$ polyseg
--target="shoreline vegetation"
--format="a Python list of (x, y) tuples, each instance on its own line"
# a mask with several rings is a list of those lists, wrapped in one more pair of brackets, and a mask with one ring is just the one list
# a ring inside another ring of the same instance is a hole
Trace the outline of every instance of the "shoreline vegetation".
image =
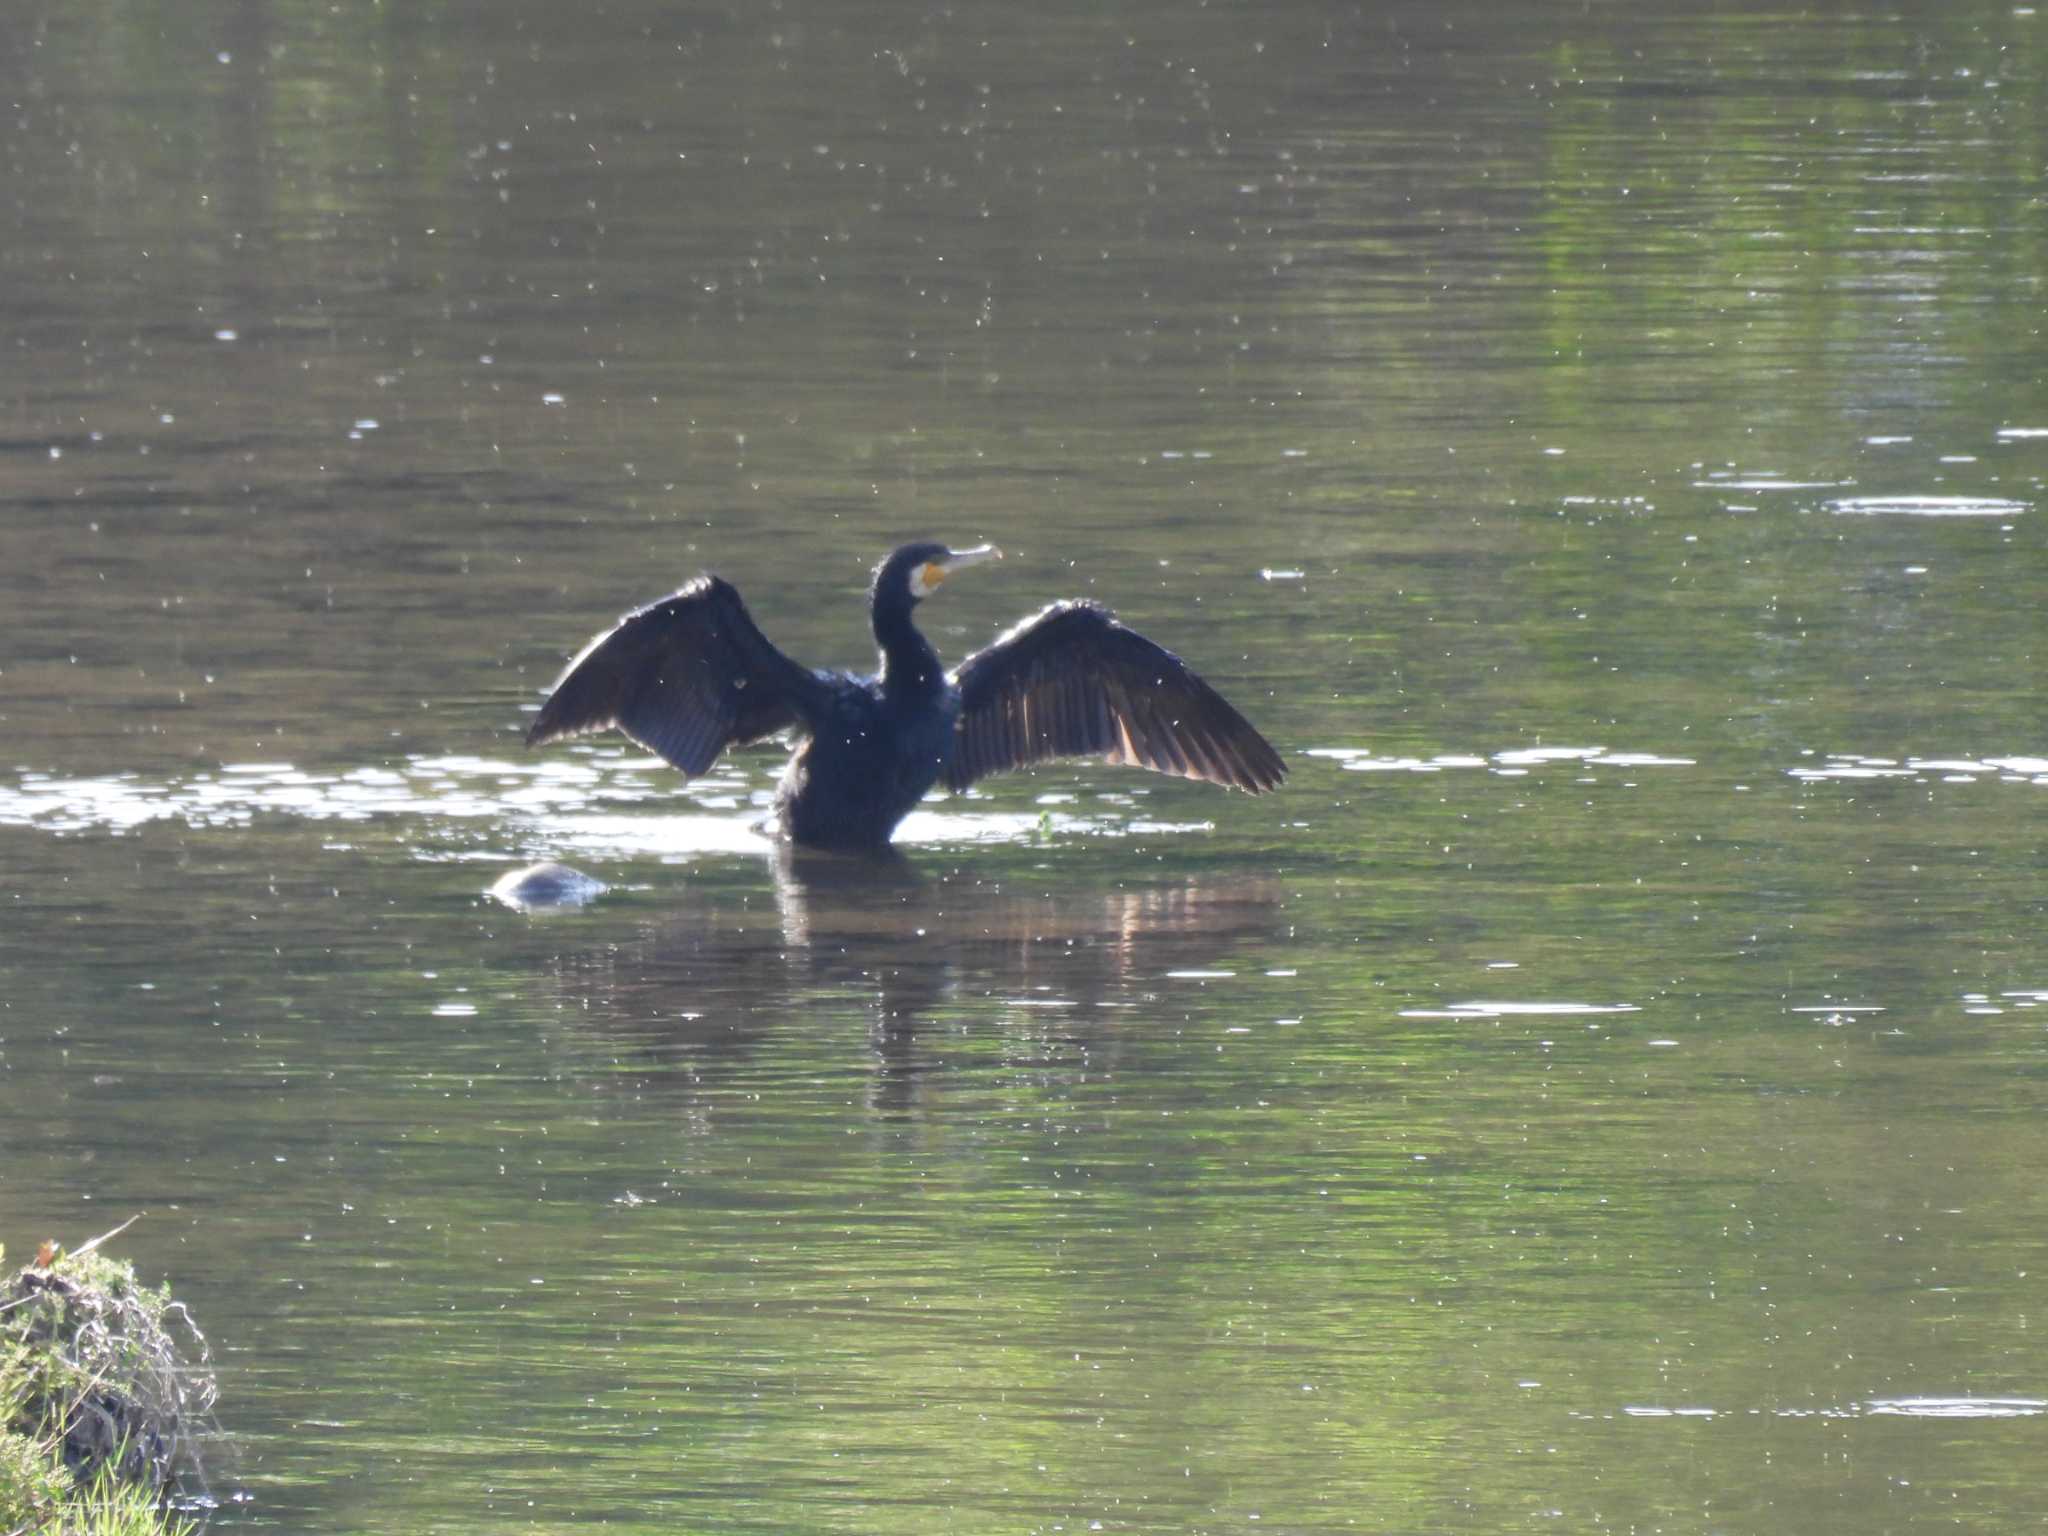
[(0, 1536), (191, 1536), (199, 1527), (172, 1506), (202, 1486), (196, 1445), (210, 1430), (217, 1389), (204, 1337), (166, 1285), (149, 1288), (137, 1280), (132, 1264), (106, 1255), (101, 1246), (131, 1226), (132, 1220), (69, 1251), (45, 1240), (27, 1264), (10, 1271), (5, 1247), (0, 1245)]

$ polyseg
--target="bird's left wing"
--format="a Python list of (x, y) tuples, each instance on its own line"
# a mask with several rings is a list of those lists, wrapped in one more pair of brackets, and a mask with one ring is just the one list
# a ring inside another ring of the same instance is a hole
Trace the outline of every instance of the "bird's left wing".
[(1107, 610), (1090, 601), (1052, 604), (961, 664), (953, 676), (963, 698), (954, 753), (946, 774), (948, 788), (959, 790), (981, 777), (1059, 756), (1088, 755), (1257, 792), (1277, 787), (1287, 771), (1276, 751), (1245, 718), (1176, 656), (1116, 620)]
[(526, 736), (528, 746), (615, 727), (689, 775), (703, 774), (729, 744), (750, 742), (814, 718), (828, 697), (827, 684), (780, 652), (756, 626), (735, 588), (720, 578), (707, 574), (668, 597), (623, 616), (616, 627), (596, 637), (564, 670)]

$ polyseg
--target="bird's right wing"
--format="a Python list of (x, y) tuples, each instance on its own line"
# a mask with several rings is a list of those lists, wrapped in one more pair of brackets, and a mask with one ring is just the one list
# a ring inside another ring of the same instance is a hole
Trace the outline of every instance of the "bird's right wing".
[(670, 596), (625, 615), (614, 628), (594, 638), (563, 671), (525, 738), (528, 746), (615, 727), (690, 776), (705, 772), (729, 744), (750, 742), (817, 717), (830, 697), (827, 683), (780, 652), (755, 625), (736, 589), (718, 577), (705, 575)]

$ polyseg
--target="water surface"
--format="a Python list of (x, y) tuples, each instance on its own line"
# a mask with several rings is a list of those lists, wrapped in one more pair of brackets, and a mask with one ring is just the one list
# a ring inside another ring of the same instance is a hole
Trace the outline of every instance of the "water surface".
[[(0, 429), (0, 1241), (83, 1240), (144, 1209), (123, 1245), (191, 1302), (224, 1364), (218, 1526), (303, 1532), (1626, 1529), (2020, 1529), (2048, 1512), (2034, 1472), (2048, 1361), (2036, 1338), (2048, 1068), (2044, 910), (2042, 204), (2044, 21), (2023, 5), (1828, 14), (1733, 6), (489, 7), (346, 11), (272, 3), (186, 16), (112, 3), (43, 12), (8, 38), (14, 238), (0, 245), (10, 380)], [(691, 785), (614, 739), (525, 754), (523, 722), (563, 659), (609, 617), (714, 566), (793, 656), (863, 666), (868, 566), (917, 535), (1006, 548), (920, 610), (953, 659), (1055, 596), (1094, 595), (1215, 681), (1288, 756), (1287, 789), (1259, 800), (1092, 764), (1059, 765), (924, 806), (890, 866), (782, 857), (753, 832), (780, 758), (748, 750)], [(483, 894), (504, 871), (552, 857), (606, 886), (577, 910), (523, 915)]]

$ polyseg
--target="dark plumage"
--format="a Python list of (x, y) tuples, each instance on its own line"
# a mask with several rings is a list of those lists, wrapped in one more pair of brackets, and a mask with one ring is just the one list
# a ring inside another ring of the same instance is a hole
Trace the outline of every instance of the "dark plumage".
[(911, 611), (950, 571), (1000, 555), (988, 547), (957, 552), (934, 542), (900, 547), (877, 568), (869, 600), (882, 667), (873, 678), (805, 669), (781, 653), (756, 627), (734, 587), (714, 575), (701, 576), (671, 596), (628, 614), (584, 648), (559, 678), (526, 737), (528, 745), (615, 727), (691, 776), (706, 771), (724, 749), (792, 729), (800, 737), (775, 800), (783, 832), (798, 843), (837, 848), (880, 848), (925, 793), (939, 781), (956, 791), (987, 775), (1059, 756), (1090, 755), (1257, 792), (1277, 787), (1286, 774), (1280, 756), (1236, 710), (1177, 658), (1088, 601), (1055, 602), (946, 674), (934, 649), (911, 621)]

